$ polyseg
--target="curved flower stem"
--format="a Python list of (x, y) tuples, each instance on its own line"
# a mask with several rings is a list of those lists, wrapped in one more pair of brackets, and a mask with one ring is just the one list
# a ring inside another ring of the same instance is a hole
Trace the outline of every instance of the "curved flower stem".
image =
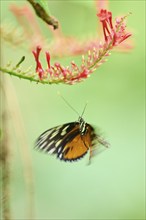
[(51, 79), (50, 81), (46, 80), (45, 79), (41, 80), (39, 78), (37, 79), (33, 77), (36, 77), (37, 74), (35, 73), (31, 75), (26, 75), (26, 73), (13, 71), (11, 70), (6, 69), (8, 68), (4, 68), (0, 67), (0, 71), (4, 73), (6, 73), (10, 75), (15, 76), (21, 79), (25, 79), (31, 81), (32, 83), (32, 81), (37, 83), (46, 84), (52, 84), (56, 83), (57, 84), (63, 82), (63, 80), (58, 81), (60, 80), (53, 81), (55, 80), (52, 81)]
[(97, 45), (90, 50), (88, 50), (88, 53), (82, 56), (82, 61), (79, 67), (73, 60), (70, 64), (70, 66), (65, 67), (57, 62), (51, 65), (51, 57), (49, 52), (46, 52), (47, 68), (44, 68), (39, 59), (41, 49), (43, 49), (38, 45), (32, 52), (34, 56), (36, 64), (35, 73), (31, 73), (27, 71), (21, 71), (19, 67), (20, 63), (24, 61), (22, 60), (14, 67), (8, 69), (9, 65), (5, 68), (0, 67), (1, 71), (17, 77), (43, 84), (55, 84), (62, 83), (71, 85), (82, 81), (90, 76), (100, 65), (106, 61), (106, 57), (110, 55), (110, 51), (122, 42), (131, 36), (131, 34), (125, 31), (126, 26), (123, 21), (129, 14), (121, 18), (116, 20), (115, 24), (113, 26), (112, 19), (112, 13), (106, 10), (102, 10), (97, 15), (102, 23), (103, 29), (104, 38), (104, 42)]

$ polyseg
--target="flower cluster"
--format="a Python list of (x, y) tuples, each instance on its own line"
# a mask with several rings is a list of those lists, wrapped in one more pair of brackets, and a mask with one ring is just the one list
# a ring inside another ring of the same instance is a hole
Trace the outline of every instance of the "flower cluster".
[(101, 24), (102, 22), (104, 36), (105, 40), (106, 45), (107, 44), (111, 43), (111, 46), (116, 46), (125, 40), (132, 35), (130, 34), (132, 33), (126, 33), (125, 31), (126, 25), (123, 21), (125, 17), (119, 18), (121, 19), (116, 19), (116, 22), (113, 28), (112, 17), (112, 13), (106, 10), (101, 9), (100, 13), (96, 15), (99, 17)]
[(82, 56), (82, 61), (80, 66), (76, 65), (74, 61), (71, 62), (70, 66), (65, 67), (61, 65), (61, 64), (57, 62), (53, 65), (50, 64), (50, 56), (49, 52), (46, 52), (46, 56), (47, 64), (48, 65), (47, 69), (43, 69), (43, 68), (39, 59), (39, 55), (41, 50), (41, 46), (37, 46), (36, 51), (32, 51), (35, 58), (36, 64), (36, 71), (38, 74), (39, 78), (41, 81), (46, 80), (44, 81), (48, 80), (48, 82), (61, 82), (69, 84), (73, 84), (77, 82), (79, 82), (85, 79), (90, 76), (91, 73), (96, 70), (96, 68), (104, 62), (106, 61), (106, 57), (110, 55), (110, 52), (112, 48), (118, 45), (131, 36), (131, 34), (125, 32), (126, 24), (125, 26), (124, 20), (126, 16), (116, 20), (115, 24), (113, 24), (112, 19), (112, 13), (106, 10), (101, 9), (100, 13), (97, 14), (103, 27), (104, 38), (104, 42), (96, 45), (90, 50), (89, 50), (87, 55), (86, 56)]
[[(84, 56), (82, 58), (82, 65), (79, 67), (78, 67), (73, 60), (71, 63), (69, 68), (69, 66), (65, 67), (61, 65), (61, 64), (57, 62), (52, 66), (50, 63), (50, 56), (49, 52), (46, 52), (47, 69), (43, 69), (43, 68), (39, 59), (41, 48), (39, 45), (36, 49), (36, 51), (33, 51), (33, 54), (35, 58), (36, 64), (36, 72), (38, 73), (40, 81), (41, 80), (48, 80), (50, 83), (51, 81), (58, 82), (63, 82), (68, 84), (72, 84), (76, 82), (78, 82), (88, 77), (92, 72), (93, 71), (89, 69), (89, 67), (92, 62), (91, 54), (88, 54), (88, 58), (86, 62)], [(96, 59), (95, 56), (94, 59)]]

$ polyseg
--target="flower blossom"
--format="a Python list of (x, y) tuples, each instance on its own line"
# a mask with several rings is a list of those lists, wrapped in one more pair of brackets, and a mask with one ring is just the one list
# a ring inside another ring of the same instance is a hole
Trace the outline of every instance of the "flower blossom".
[(102, 22), (104, 37), (104, 42), (98, 44), (98, 43), (89, 50), (88, 49), (88, 54), (84, 56), (83, 54), (81, 64), (79, 67), (73, 60), (70, 64), (70, 66), (65, 67), (61, 65), (61, 64), (57, 62), (52, 65), (50, 64), (51, 58), (50, 53), (46, 51), (46, 59), (48, 67), (45, 69), (43, 68), (39, 59), (41, 48), (40, 46), (37, 46), (36, 51), (32, 51), (35, 58), (36, 64), (36, 72), (38, 73), (39, 79), (40, 81), (47, 80), (49, 84), (50, 83), (60, 83), (60, 82), (69, 84), (73, 84), (82, 81), (90, 76), (93, 71), (95, 71), (100, 65), (106, 61), (106, 57), (110, 55), (110, 51), (116, 46), (118, 45), (132, 35), (130, 33), (126, 33), (125, 30), (126, 26), (124, 22), (123, 22), (126, 17), (126, 16), (116, 20), (115, 24), (113, 24), (112, 17), (112, 13), (106, 10), (101, 9), (99, 14), (98, 12), (97, 16), (99, 17), (101, 24)]
[(36, 51), (33, 51), (33, 54), (35, 58), (36, 64), (36, 71), (38, 74), (40, 80), (48, 80), (51, 82), (63, 82), (68, 84), (72, 84), (78, 81), (78, 82), (88, 77), (92, 71), (88, 69), (89, 66), (91, 62), (90, 54), (88, 57), (88, 61), (87, 62), (85, 66), (85, 62), (84, 55), (82, 59), (82, 63), (81, 67), (78, 67), (74, 62), (73, 60), (71, 63), (69, 68), (69, 66), (65, 67), (61, 65), (61, 64), (57, 62), (52, 66), (50, 63), (50, 56), (49, 52), (46, 52), (46, 59), (48, 68), (44, 70), (39, 59), (40, 52), (42, 48), (39, 45), (36, 49)]
[(101, 24), (102, 22), (104, 36), (106, 44), (107, 43), (111, 43), (111, 46), (116, 46), (125, 40), (132, 35), (130, 34), (132, 33), (125, 33), (125, 30), (126, 26), (123, 21), (125, 17), (119, 18), (121, 19), (116, 19), (115, 27), (114, 25), (113, 27), (112, 17), (112, 13), (106, 10), (102, 9), (101, 9), (100, 13), (97, 14), (98, 18), (99, 17)]
[(39, 60), (39, 56), (41, 49), (42, 48), (38, 46), (36, 51), (33, 51), (33, 52), (37, 66), (36, 64), (36, 71), (38, 74), (41, 81), (44, 75), (44, 71), (41, 64)]

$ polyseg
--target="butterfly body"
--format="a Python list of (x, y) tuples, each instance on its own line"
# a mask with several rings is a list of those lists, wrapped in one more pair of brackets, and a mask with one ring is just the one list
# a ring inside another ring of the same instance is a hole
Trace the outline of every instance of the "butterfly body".
[[(94, 128), (89, 124), (84, 121), (82, 117), (79, 117), (78, 121), (74, 122), (67, 123), (59, 126), (57, 126), (47, 130), (41, 134), (38, 138), (36, 142), (36, 146), (37, 148), (46, 152), (50, 154), (56, 154), (57, 156), (60, 160), (69, 161), (75, 161), (81, 158), (89, 151), (90, 151), (90, 157), (91, 155), (91, 151), (97, 140), (99, 141), (98, 135), (96, 135)], [(100, 140), (101, 144), (105, 143)]]

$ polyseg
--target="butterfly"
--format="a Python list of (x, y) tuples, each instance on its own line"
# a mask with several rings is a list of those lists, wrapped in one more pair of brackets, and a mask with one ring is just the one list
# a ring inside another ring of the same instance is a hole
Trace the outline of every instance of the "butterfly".
[(95, 129), (89, 124), (85, 122), (83, 118), (79, 115), (78, 121), (74, 122), (67, 123), (59, 126), (57, 126), (47, 130), (40, 135), (36, 141), (36, 148), (44, 151), (49, 154), (55, 154), (60, 160), (72, 162), (82, 158), (83, 157), (89, 152), (90, 154), (89, 159), (89, 161), (92, 156), (93, 150), (94, 152), (94, 147), (98, 144), (104, 145), (104, 146), (108, 147), (108, 143), (102, 139), (99, 135), (95, 133)]

